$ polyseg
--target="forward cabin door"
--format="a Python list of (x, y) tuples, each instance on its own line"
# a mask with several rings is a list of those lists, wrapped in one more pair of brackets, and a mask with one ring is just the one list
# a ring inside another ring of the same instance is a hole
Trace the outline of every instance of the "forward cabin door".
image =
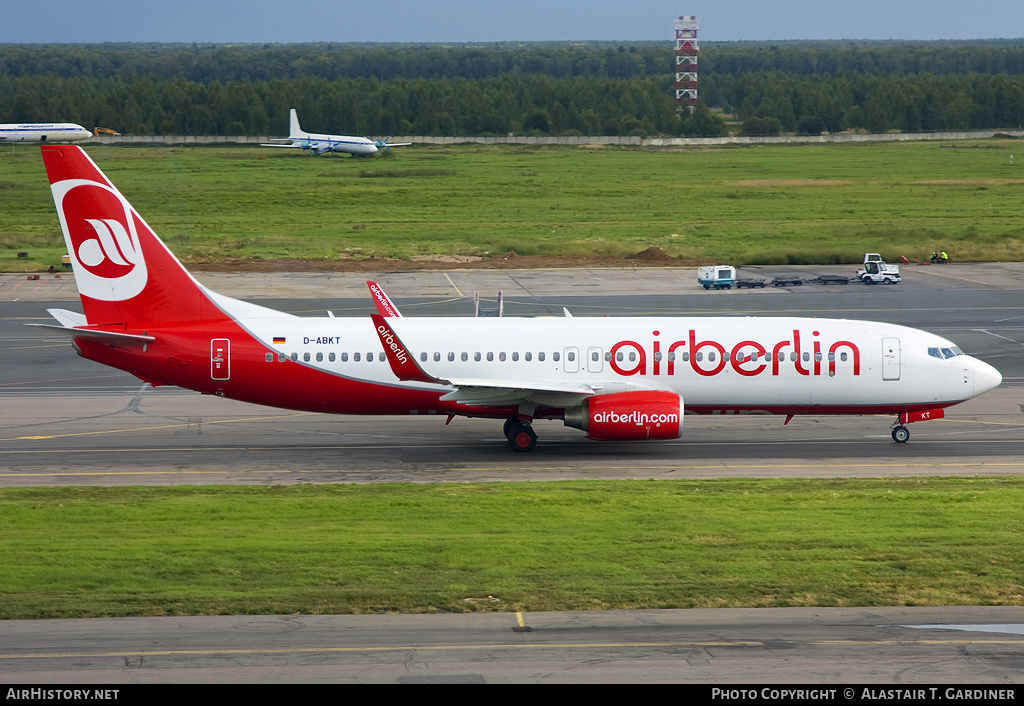
[(898, 338), (887, 338), (882, 338), (882, 353), (883, 357), (882, 370), (882, 376), (883, 380), (899, 380), (901, 372), (900, 347), (900, 342)]

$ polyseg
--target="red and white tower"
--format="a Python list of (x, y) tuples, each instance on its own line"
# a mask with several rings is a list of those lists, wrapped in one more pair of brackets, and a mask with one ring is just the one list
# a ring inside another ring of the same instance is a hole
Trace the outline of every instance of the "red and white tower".
[(696, 16), (681, 16), (674, 21), (675, 37), (676, 81), (676, 98), (677, 110), (681, 113), (684, 109), (692, 113), (696, 105), (697, 99), (697, 87), (698, 67), (697, 63), (699, 48), (697, 40), (697, 33), (699, 26)]

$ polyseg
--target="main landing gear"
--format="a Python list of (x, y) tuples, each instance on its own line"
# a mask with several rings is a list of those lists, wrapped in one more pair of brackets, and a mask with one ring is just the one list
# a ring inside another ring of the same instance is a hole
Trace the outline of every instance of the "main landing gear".
[(906, 443), (910, 437), (909, 429), (898, 420), (892, 425), (891, 435), (894, 441), (898, 443)]
[(533, 450), (536, 445), (537, 440), (537, 436), (530, 422), (521, 420), (513, 417), (506, 420), (504, 424), (504, 432), (511, 448), (517, 452), (528, 452)]

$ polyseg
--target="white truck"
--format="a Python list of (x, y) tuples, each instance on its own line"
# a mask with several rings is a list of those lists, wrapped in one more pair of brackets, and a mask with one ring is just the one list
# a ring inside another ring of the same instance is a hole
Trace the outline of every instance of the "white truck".
[(736, 284), (736, 271), (734, 267), (729, 265), (718, 265), (714, 266), (699, 267), (698, 272), (698, 284), (702, 286), (706, 289), (729, 289)]
[(899, 265), (886, 264), (879, 253), (866, 253), (862, 267), (857, 272), (857, 278), (866, 284), (897, 284), (901, 282)]

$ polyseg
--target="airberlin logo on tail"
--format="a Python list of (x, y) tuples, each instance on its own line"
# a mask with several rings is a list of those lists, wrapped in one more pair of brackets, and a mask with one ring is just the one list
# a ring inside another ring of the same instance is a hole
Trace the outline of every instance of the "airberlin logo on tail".
[(76, 282), (81, 293), (92, 298), (110, 301), (126, 300), (138, 295), (144, 289), (147, 279), (147, 270), (139, 240), (139, 230), (147, 227), (138, 217), (124, 198), (109, 185), (85, 179), (70, 179), (53, 184), (52, 188), (67, 246), (75, 268)]

